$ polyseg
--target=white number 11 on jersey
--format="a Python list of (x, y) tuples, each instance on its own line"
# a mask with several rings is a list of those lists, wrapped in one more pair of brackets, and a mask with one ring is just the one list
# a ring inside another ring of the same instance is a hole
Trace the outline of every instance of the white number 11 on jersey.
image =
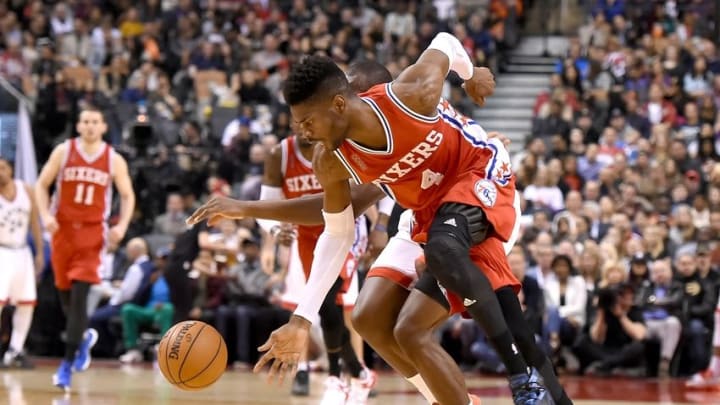
[(74, 199), (74, 202), (78, 204), (92, 205), (93, 201), (94, 191), (94, 185), (86, 185), (82, 183), (78, 183), (76, 186), (76, 191)]
[(425, 190), (435, 185), (439, 185), (443, 179), (444, 175), (433, 171), (429, 169), (425, 169), (422, 174), (421, 189)]

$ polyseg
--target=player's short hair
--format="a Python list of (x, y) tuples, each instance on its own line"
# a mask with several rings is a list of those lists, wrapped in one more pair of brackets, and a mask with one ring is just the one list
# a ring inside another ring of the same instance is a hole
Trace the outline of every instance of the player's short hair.
[(347, 75), (353, 77), (353, 81), (350, 85), (353, 91), (359, 92), (363, 92), (368, 90), (372, 87), (379, 84), (391, 82), (394, 79), (388, 69), (383, 65), (373, 60), (365, 60), (351, 64), (348, 69)]
[(324, 97), (347, 92), (349, 88), (348, 80), (343, 72), (330, 58), (322, 56), (307, 56), (298, 63), (292, 66), (288, 78), (284, 84), (283, 89), (283, 95), (285, 100), (288, 105), (296, 105), (316, 97)]
[(85, 112), (92, 112), (99, 113), (102, 117), (104, 121), (105, 118), (104, 113), (99, 107), (92, 105), (87, 104), (89, 105), (85, 105), (81, 108), (80, 113)]

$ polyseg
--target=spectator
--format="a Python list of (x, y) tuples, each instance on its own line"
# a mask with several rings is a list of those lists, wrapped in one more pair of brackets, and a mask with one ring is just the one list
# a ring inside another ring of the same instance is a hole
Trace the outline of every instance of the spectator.
[(551, 266), (553, 277), (549, 278), (544, 285), (545, 297), (545, 307), (547, 308), (546, 341), (552, 352), (557, 354), (562, 346), (571, 346), (585, 323), (587, 296), (587, 291), (583, 277), (576, 274), (570, 257), (564, 255), (554, 256)]
[(682, 311), (680, 315), (684, 334), (687, 340), (685, 347), (686, 362), (685, 373), (692, 374), (706, 368), (710, 353), (707, 339), (714, 321), (713, 314), (717, 298), (714, 293), (715, 287), (700, 278), (697, 268), (694, 252), (686, 250), (680, 252), (676, 255), (675, 264), (679, 280), (682, 284), (684, 293), (682, 299)]
[(172, 193), (167, 196), (165, 213), (155, 218), (153, 232), (158, 234), (170, 236), (174, 238), (185, 231), (187, 227), (185, 220), (187, 214), (184, 210), (183, 200), (181, 195), (177, 193)]
[(143, 357), (137, 346), (139, 329), (143, 326), (155, 326), (162, 336), (172, 325), (174, 308), (170, 301), (170, 294), (169, 289), (161, 270), (156, 270), (149, 278), (149, 282), (134, 302), (123, 304), (121, 312), (123, 331), (123, 339), (126, 352), (119, 358), (122, 363), (131, 363), (141, 361)]
[(652, 263), (652, 279), (644, 282), (640, 287), (636, 299), (637, 305), (643, 309), (643, 315), (647, 330), (647, 338), (659, 340), (661, 347), (661, 358), (659, 368), (659, 376), (664, 377), (669, 376), (671, 362), (681, 337), (682, 327), (680, 321), (675, 315), (680, 308), (683, 294), (682, 284), (672, 278), (672, 270), (668, 261), (663, 260)]

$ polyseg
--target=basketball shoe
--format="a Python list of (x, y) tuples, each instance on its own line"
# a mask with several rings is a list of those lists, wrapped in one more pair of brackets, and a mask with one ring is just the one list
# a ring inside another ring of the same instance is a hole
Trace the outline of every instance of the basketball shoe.
[(90, 328), (85, 331), (83, 339), (79, 347), (72, 365), (73, 371), (78, 372), (87, 370), (91, 362), (91, 350), (98, 340), (98, 332), (94, 329)]
[(34, 368), (34, 366), (25, 353), (21, 351), (16, 351), (11, 348), (6, 351), (3, 358), (2, 365), (6, 367), (13, 367), (23, 369), (30, 369)]
[(60, 365), (56, 372), (53, 376), (53, 384), (66, 392), (70, 392), (71, 383), (72, 375), (72, 365), (68, 360), (63, 360)]
[(296, 396), (308, 396), (310, 391), (309, 380), (309, 372), (306, 370), (299, 370), (296, 374), (293, 383), (291, 393)]
[(320, 405), (345, 405), (348, 395), (348, 389), (346, 384), (339, 377), (331, 376), (325, 381), (325, 390)]
[(554, 405), (554, 402), (549, 394), (542, 384), (542, 380), (538, 372), (533, 368), (531, 375), (521, 374), (511, 376), (509, 380), (514, 402), (515, 405)]
[(685, 384), (686, 388), (697, 389), (716, 389), (720, 390), (720, 376), (715, 375), (710, 368), (693, 375)]
[(364, 405), (366, 404), (371, 390), (373, 389), (377, 382), (377, 374), (373, 371), (365, 367), (358, 378), (352, 378), (350, 384), (350, 389), (348, 394), (347, 405)]

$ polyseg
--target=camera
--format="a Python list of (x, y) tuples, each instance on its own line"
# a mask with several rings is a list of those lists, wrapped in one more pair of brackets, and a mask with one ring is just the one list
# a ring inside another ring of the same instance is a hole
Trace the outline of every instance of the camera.
[(612, 287), (603, 288), (598, 291), (598, 308), (606, 311), (607, 312), (611, 312), (613, 308), (616, 304), (621, 292), (620, 286), (614, 286)]

